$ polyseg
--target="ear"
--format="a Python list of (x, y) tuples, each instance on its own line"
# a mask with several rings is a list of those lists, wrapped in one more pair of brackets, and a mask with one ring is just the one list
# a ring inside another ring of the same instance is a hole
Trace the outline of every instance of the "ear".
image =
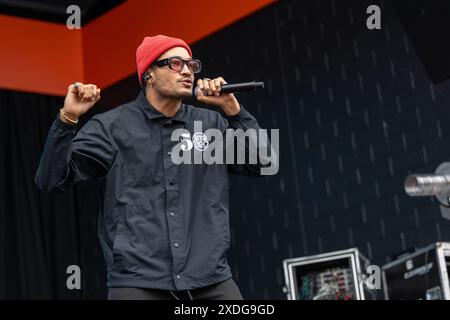
[(151, 78), (149, 71), (146, 71), (144, 75), (143, 76), (143, 81), (146, 82)]

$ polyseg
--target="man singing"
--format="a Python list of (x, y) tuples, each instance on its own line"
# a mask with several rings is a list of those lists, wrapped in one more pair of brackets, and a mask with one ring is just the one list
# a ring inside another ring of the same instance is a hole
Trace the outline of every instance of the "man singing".
[(34, 182), (45, 192), (66, 191), (71, 184), (95, 178), (101, 181), (102, 195), (98, 226), (98, 232), (107, 267), (108, 299), (242, 299), (240, 291), (233, 279), (227, 260), (227, 253), (230, 244), (228, 202), (228, 172), (258, 176), (265, 165), (259, 160), (253, 164), (175, 164), (171, 156), (174, 146), (181, 142), (170, 139), (175, 129), (185, 129), (194, 135), (194, 121), (201, 121), (202, 131), (213, 128), (224, 132), (228, 129), (260, 129), (256, 120), (238, 101), (232, 93), (221, 93), (221, 85), (226, 83), (222, 77), (200, 79), (196, 82), (199, 89), (197, 100), (221, 109), (219, 112), (184, 104), (181, 99), (191, 97), (195, 74), (201, 72), (201, 61), (192, 58), (191, 49), (183, 40), (162, 35), (146, 37), (136, 51), (136, 60), (139, 79), (143, 89), (135, 100), (93, 117), (77, 132), (77, 119), (87, 112), (100, 98), (100, 89), (92, 84), (75, 83), (69, 86), (64, 104), (50, 129)]

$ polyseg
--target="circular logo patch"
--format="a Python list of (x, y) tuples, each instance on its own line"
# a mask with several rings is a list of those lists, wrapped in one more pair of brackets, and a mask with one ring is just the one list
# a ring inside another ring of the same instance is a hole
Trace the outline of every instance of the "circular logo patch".
[(207, 136), (201, 132), (196, 132), (198, 133), (194, 133), (192, 137), (192, 141), (195, 149), (199, 151), (203, 151), (207, 148), (209, 143), (208, 140)]

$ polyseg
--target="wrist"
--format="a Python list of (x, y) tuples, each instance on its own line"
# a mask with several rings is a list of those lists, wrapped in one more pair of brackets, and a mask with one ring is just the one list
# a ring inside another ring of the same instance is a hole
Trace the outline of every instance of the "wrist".
[(224, 113), (228, 116), (233, 116), (237, 115), (240, 111), (240, 105), (236, 99), (234, 99), (231, 103), (224, 106), (223, 109)]
[(75, 113), (72, 111), (68, 111), (66, 107), (64, 106), (63, 105), (62, 109), (66, 115), (72, 119), (76, 120), (77, 119), (81, 116), (80, 114), (76, 113)]
[(79, 116), (75, 114), (66, 112), (63, 107), (60, 109), (60, 113), (59, 115), (61, 120), (66, 123), (70, 124), (75, 125), (78, 123), (78, 118)]

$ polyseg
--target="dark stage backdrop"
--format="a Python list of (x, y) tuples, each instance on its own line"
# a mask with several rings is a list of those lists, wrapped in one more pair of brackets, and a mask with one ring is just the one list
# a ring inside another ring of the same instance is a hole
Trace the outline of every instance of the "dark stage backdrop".
[[(356, 247), (374, 263), (382, 265), (404, 250), (438, 241), (450, 240), (450, 222), (441, 218), (437, 204), (428, 198), (414, 199), (407, 197), (403, 190), (403, 180), (409, 172), (432, 172), (439, 163), (450, 159), (450, 129), (446, 122), (450, 120), (450, 81), (432, 84), (390, 1), (322, 0), (318, 1), (283, 1), (267, 7), (193, 45), (194, 54), (204, 61), (205, 69), (201, 76), (222, 76), (229, 82), (257, 80), (267, 83), (264, 91), (238, 95), (238, 99), (256, 116), (263, 128), (280, 128), (280, 172), (274, 177), (254, 178), (233, 176), (230, 186), (232, 240), (229, 263), (245, 298), (284, 299), (282, 259)], [(105, 299), (105, 271), (96, 233), (98, 185), (94, 182), (77, 185), (69, 193), (50, 195), (40, 193), (34, 185), (33, 180), (47, 132), (62, 103), (61, 98), (0, 90), (0, 149), (0, 298)], [(133, 76), (106, 90), (94, 112), (101, 112), (134, 98), (139, 89), (137, 79)], [(382, 31), (368, 31), (365, 27), (366, 7), (378, 3), (382, 8)], [(82, 291), (66, 290), (66, 267), (73, 264), (80, 265), (82, 273)]]

